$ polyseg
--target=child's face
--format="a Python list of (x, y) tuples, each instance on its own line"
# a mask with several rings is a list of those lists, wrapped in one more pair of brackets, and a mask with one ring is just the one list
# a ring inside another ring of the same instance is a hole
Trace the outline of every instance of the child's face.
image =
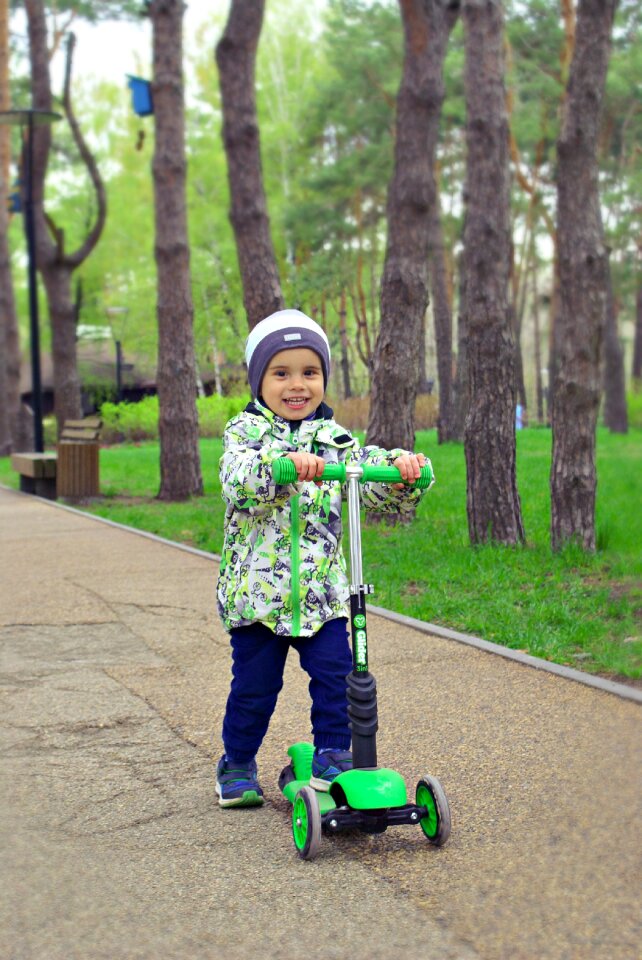
[(312, 349), (300, 347), (281, 351), (274, 356), (269, 363), (262, 380), (260, 393), (266, 406), (280, 417), (289, 420), (301, 420), (313, 413), (323, 400), (324, 392), (323, 372), (320, 358)]

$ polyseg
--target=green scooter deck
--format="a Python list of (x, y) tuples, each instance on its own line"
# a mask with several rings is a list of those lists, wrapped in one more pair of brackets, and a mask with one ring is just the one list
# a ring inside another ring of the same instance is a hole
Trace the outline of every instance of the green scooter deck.
[[(395, 771), (385, 768), (371, 770), (351, 770), (339, 775), (334, 783), (340, 786), (345, 800), (352, 809), (377, 810), (404, 807), (407, 802), (406, 788), (402, 777)], [(312, 758), (314, 751), (313, 745), (304, 742), (292, 745), (287, 752), (292, 761), (281, 774), (280, 785), (282, 791), (288, 802), (293, 803), (298, 792), (303, 786), (308, 786), (312, 773)], [(317, 791), (319, 808), (322, 815), (336, 808), (336, 804), (329, 792)]]
[[(283, 794), (289, 802), (293, 803), (298, 791), (305, 786), (309, 786), (309, 782), (312, 775), (312, 759), (314, 752), (314, 747), (311, 743), (302, 742), (292, 745), (288, 750), (288, 755), (291, 759), (290, 766), (295, 777), (282, 784), (281, 789)], [(329, 793), (321, 791), (317, 791), (320, 812), (322, 815), (337, 807)]]
[[(298, 791), (305, 786), (309, 786), (309, 780), (292, 780), (283, 789), (283, 794), (290, 803), (293, 803)], [(320, 812), (322, 815), (336, 808), (336, 805), (328, 792), (317, 791), (318, 800)]]

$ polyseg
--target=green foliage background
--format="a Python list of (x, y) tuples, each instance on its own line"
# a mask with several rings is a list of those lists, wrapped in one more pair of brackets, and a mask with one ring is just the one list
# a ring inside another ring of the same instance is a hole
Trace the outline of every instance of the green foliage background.
[[(286, 301), (321, 316), (336, 348), (340, 292), (346, 290), (352, 373), (358, 391), (368, 391), (368, 374), (355, 349), (354, 308), (362, 299), (374, 332), (378, 321), (378, 287), (385, 247), (385, 205), (392, 160), (395, 98), (401, 70), (402, 34), (398, 5), (392, 0), (317, 0), (272, 0), (267, 5), (257, 64), (257, 99), (265, 185), (273, 234)], [(109, 82), (73, 85), (75, 109), (107, 184), (109, 210), (106, 229), (98, 248), (79, 273), (83, 288), (82, 323), (110, 327), (113, 338), (121, 340), (126, 358), (153, 374), (157, 343), (151, 166), (154, 118), (137, 118), (132, 111), (125, 76)], [(233, 234), (228, 219), (229, 198), (225, 157), (221, 139), (221, 104), (213, 50), (226, 22), (227, 7), (215, 8), (197, 37), (185, 37), (189, 225), (197, 358), (201, 371), (210, 371), (215, 350), (234, 363), (241, 361), (245, 322)], [(507, 67), (511, 125), (519, 152), (519, 169), (538, 189), (537, 243), (543, 293), (550, 289), (551, 244), (542, 214), (555, 215), (555, 148), (565, 79), (559, 66), (564, 34), (557, 5), (545, 0), (510, 0), (506, 3)], [(608, 82), (600, 157), (604, 212), (616, 295), (623, 323), (632, 319), (640, 268), (642, 113), (642, 52), (639, 4), (624, 0), (618, 10)], [(464, 162), (463, 37), (460, 23), (451, 38), (447, 59), (438, 171), (447, 254), (453, 271), (460, 248)], [(64, 124), (55, 127), (55, 146), (47, 188), (47, 205), (56, 223), (65, 229), (68, 249), (83, 237), (95, 201)], [(75, 8), (80, 18), (136, 17), (141, 11), (137, 2), (65, 2), (57, 3), (59, 12)], [(529, 198), (515, 179), (513, 193), (514, 236), (519, 251)], [(17, 287), (24, 283), (24, 243), (18, 218), (14, 218), (10, 235)], [(25, 49), (18, 44), (12, 65), (16, 95), (25, 88)], [(151, 34), (149, 48), (140, 52), (140, 75), (150, 76)], [(17, 299), (26, 340), (26, 294), (20, 290)], [(541, 343), (543, 357), (547, 349), (545, 328)]]

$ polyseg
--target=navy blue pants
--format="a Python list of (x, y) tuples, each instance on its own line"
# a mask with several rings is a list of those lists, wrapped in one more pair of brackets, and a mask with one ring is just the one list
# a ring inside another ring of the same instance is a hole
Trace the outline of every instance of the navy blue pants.
[(230, 630), (232, 650), (232, 681), (224, 718), (222, 736), (226, 755), (232, 760), (246, 762), (254, 758), (263, 740), (283, 685), (283, 675), (289, 648), (293, 647), (299, 654), (301, 665), (310, 677), (309, 689), (312, 700), (311, 721), (314, 743), (317, 748), (332, 747), (343, 750), (349, 749), (351, 740), (347, 711), (346, 678), (352, 669), (352, 656), (347, 631), (347, 619), (341, 618), (326, 622), (313, 637), (278, 636), (261, 623)]

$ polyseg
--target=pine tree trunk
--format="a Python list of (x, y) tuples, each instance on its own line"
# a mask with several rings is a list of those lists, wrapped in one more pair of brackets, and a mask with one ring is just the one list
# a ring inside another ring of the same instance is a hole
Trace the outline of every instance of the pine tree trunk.
[(543, 384), (542, 385), (540, 316), (539, 307), (538, 276), (537, 265), (534, 261), (532, 273), (532, 302), (533, 320), (534, 348), (533, 352), (535, 369), (536, 398), (537, 420), (541, 425), (544, 421)]
[(448, 292), (448, 279), (438, 195), (436, 194), (430, 229), (430, 259), (429, 263), (433, 308), (437, 361), (439, 405), (437, 431), (439, 444), (455, 439), (453, 431), (453, 389), (452, 312)]
[[(521, 404), (523, 411), (527, 410), (528, 404), (524, 378), (523, 358), (521, 346), (521, 321), (517, 313), (511, 323), (513, 330), (513, 335), (515, 355), (514, 365), (515, 377), (515, 392), (516, 402)], [(510, 306), (508, 310), (512, 313)]]
[(635, 381), (642, 381), (642, 286), (637, 289), (636, 304), (636, 318), (634, 340), (634, 346), (632, 368), (632, 375)]
[(196, 406), (196, 372), (193, 335), (193, 306), (190, 275), (185, 193), (186, 169), (184, 142), (184, 113), (182, 59), (183, 0), (152, 0), (149, 9), (153, 27), (153, 89), (155, 129), (153, 172), (155, 207), (155, 255), (157, 267), (157, 310), (159, 335), (157, 381), (159, 405), (160, 466), (161, 478), (159, 500), (178, 501), (203, 492), (198, 441), (198, 420)]
[(255, 63), (264, 10), (264, 0), (231, 0), (229, 17), (223, 34), (216, 48), (216, 60), (219, 72), (223, 111), (223, 139), (226, 152), (231, 199), (230, 220), (234, 231), (243, 289), (243, 296), (249, 327), (253, 327), (262, 319), (284, 306), (276, 261), (270, 233), (270, 227), (263, 182), (260, 152), (260, 141), (255, 98)]
[(428, 352), (428, 330), (427, 315), (425, 315), (421, 331), (419, 345), (418, 377), (417, 384), (417, 394), (427, 394), (429, 391), (429, 383), (426, 371)]
[[(6, 340), (7, 321), (6, 314), (6, 300), (2, 286), (7, 274), (6, 265), (6, 228), (3, 222), (3, 213), (0, 211), (0, 457), (8, 456), (11, 452), (12, 448), (9, 413), (8, 390), (8, 375), (6, 359), (7, 355)], [(0, 188), (0, 205), (4, 202), (3, 192)], [(7, 219), (5, 213), (4, 220)]]
[[(7, 456), (12, 451), (12, 408), (15, 408), (15, 399), (11, 391), (12, 383), (10, 373), (11, 359), (8, 352), (10, 337), (10, 327), (16, 324), (15, 305), (7, 234), (9, 221), (8, 206), (10, 159), (10, 127), (0, 125), (0, 456)], [(0, 111), (7, 111), (10, 105), (8, 64), (9, 56), (8, 0), (0, 0)]]
[(49, 306), (51, 331), (52, 355), (54, 374), (55, 408), (58, 432), (62, 430), (65, 420), (82, 418), (81, 390), (77, 367), (76, 322), (74, 305), (71, 299), (71, 271), (48, 259), (41, 267), (41, 272)]
[(344, 288), (340, 295), (339, 324), (341, 359), (340, 363), (342, 372), (343, 394), (344, 399), (348, 399), (352, 397), (352, 390), (350, 374), (350, 363), (348, 353), (348, 340), (346, 322), (347, 315), (346, 304), (346, 293)]
[(604, 346), (605, 350), (604, 377), (604, 423), (612, 433), (626, 434), (628, 430), (628, 417), (626, 397), (624, 363), (624, 353), (618, 335), (618, 311), (613, 292), (609, 269), (607, 296), (607, 302), (605, 336)]
[[(45, 218), (44, 192), (51, 140), (51, 131), (48, 124), (35, 127), (33, 143), (33, 198), (36, 239), (36, 259), (47, 293), (53, 346), (55, 411), (59, 429), (66, 419), (77, 419), (82, 413), (80, 382), (77, 369), (76, 334), (76, 321), (71, 289), (72, 272), (81, 265), (97, 244), (104, 226), (106, 214), (105, 192), (94, 158), (84, 141), (71, 107), (70, 84), (73, 47), (73, 35), (69, 36), (63, 105), (72, 136), (90, 177), (96, 197), (95, 221), (82, 244), (73, 253), (65, 252), (65, 233)], [(28, 23), (33, 107), (39, 110), (52, 111), (52, 101), (45, 10), (42, 0), (24, 0)]]
[(559, 355), (560, 349), (557, 339), (560, 328), (560, 297), (559, 264), (558, 252), (556, 243), (553, 265), (553, 288), (549, 308), (548, 355), (548, 384), (546, 392), (546, 400), (547, 406), (546, 417), (548, 425), (552, 425), (552, 412), (554, 404), (554, 397), (559, 365)]
[(459, 276), (459, 309), (457, 325), (457, 353), (455, 379), (453, 390), (453, 409), (451, 439), (460, 442), (464, 441), (465, 424), (470, 402), (469, 374), (466, 325), (466, 318), (463, 312), (466, 299), (466, 275), (463, 262), (463, 257), (460, 257), (458, 266)]
[(573, 539), (587, 550), (595, 550), (595, 498), (597, 481), (595, 459), (596, 426), (602, 383), (602, 355), (607, 301), (608, 257), (604, 242), (599, 202), (597, 151), (600, 115), (610, 50), (610, 39), (616, 0), (579, 0), (575, 44), (558, 147), (557, 202), (560, 306), (555, 340), (558, 366), (553, 399), (553, 454), (551, 472), (551, 537), (553, 549), (559, 549)]
[[(76, 419), (82, 415), (80, 384), (77, 371), (75, 324), (71, 302), (70, 278), (71, 271), (65, 261), (62, 231), (52, 242), (44, 211), (44, 192), (51, 140), (51, 131), (48, 124), (34, 127), (33, 154), (33, 197), (36, 238), (36, 260), (46, 289), (52, 335), (55, 412), (59, 430), (66, 419)], [(53, 100), (51, 90), (45, 9), (41, 0), (25, 0), (28, 21), (33, 105), (35, 109), (51, 111)], [(71, 325), (68, 329), (63, 328), (66, 323)]]
[(368, 441), (386, 448), (398, 446), (412, 450), (414, 445), (414, 412), (417, 389), (419, 347), (428, 300), (428, 249), (431, 215), (435, 202), (434, 160), (439, 120), (444, 94), (442, 69), (448, 37), (456, 16), (456, 10), (442, 0), (400, 0), (404, 32), (404, 61), (402, 78), (397, 99), (396, 133), (394, 167), (388, 195), (388, 238), (381, 289), (381, 324), (374, 355)]
[(467, 142), (466, 208), (464, 232), (465, 303), (463, 309), (467, 338), (470, 385), (470, 403), (465, 430), (465, 448), (467, 468), (467, 507), (470, 542), (474, 544), (490, 541), (513, 545), (525, 540), (516, 481), (514, 357), (515, 352), (510, 320), (508, 289), (511, 259), (509, 202), (509, 145), (504, 83), (503, 16), (500, 0), (464, 0), (462, 7), (466, 50), (465, 83), (467, 114), (466, 136)]

